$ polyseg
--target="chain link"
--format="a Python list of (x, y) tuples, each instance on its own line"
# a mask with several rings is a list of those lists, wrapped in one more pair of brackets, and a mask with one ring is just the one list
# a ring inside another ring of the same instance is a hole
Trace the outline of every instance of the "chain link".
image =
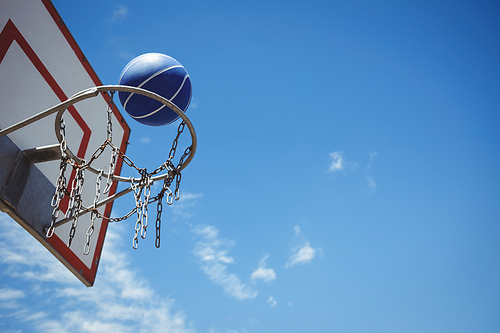
[(161, 217), (163, 208), (162, 201), (163, 196), (163, 192), (159, 192), (161, 193), (158, 195), (157, 210), (156, 226), (155, 224), (156, 231), (155, 244), (156, 248), (160, 248), (161, 224)]
[(151, 183), (149, 176), (147, 179), (147, 184), (144, 189), (144, 200), (142, 204), (142, 216), (141, 235), (142, 239), (146, 239), (146, 233), (148, 225), (148, 206), (151, 193), (150, 183)]
[(78, 167), (76, 171), (76, 175), (74, 179), (72, 184), (72, 188), (70, 196), (70, 202), (69, 209), (67, 212), (67, 217), (69, 218), (74, 217), (70, 231), (69, 238), (68, 247), (70, 247), (73, 239), (75, 235), (79, 217), (80, 211), (82, 204), (82, 199), (81, 197), (83, 189), (84, 179), (84, 169)]
[(99, 174), (96, 181), (96, 193), (93, 204), (90, 218), (91, 220), (91, 224), (88, 229), (86, 233), (86, 244), (84, 245), (84, 249), (83, 253), (87, 256), (90, 252), (91, 244), (91, 236), (93, 235), (95, 228), (95, 221), (97, 217), (97, 211), (96, 206), (100, 198), (101, 192), (101, 182), (102, 178), (103, 170), (100, 170)]
[(60, 134), (62, 138), (60, 145), (61, 156), (60, 169), (60, 173), (56, 181), (56, 189), (51, 201), (51, 206), (54, 207), (52, 214), (51, 224), (50, 225), (46, 232), (46, 238), (51, 238), (55, 230), (54, 226), (56, 221), (59, 216), (60, 212), (60, 203), (65, 194), (67, 181), (65, 177), (66, 168), (67, 168), (68, 157), (66, 151), (65, 125), (63, 117), (61, 117), (60, 124)]
[(134, 194), (135, 202), (136, 206), (137, 218), (135, 226), (135, 234), (133, 240), (133, 248), (136, 249), (138, 248), (138, 237), (139, 233), (142, 228), (142, 214), (143, 212), (142, 207), (141, 196), (143, 187), (140, 186), (143, 179), (141, 177), (140, 183), (136, 185), (133, 180), (132, 178), (131, 180), (131, 184)]
[(179, 138), (183, 131), (185, 126), (185, 122), (183, 120), (179, 125), (177, 132), (176, 138), (174, 140), (170, 151), (168, 160), (172, 160), (174, 158), (176, 150), (178, 143)]
[(50, 227), (47, 230), (46, 234), (46, 238), (51, 238), (55, 230), (54, 224), (59, 216), (60, 212), (60, 203), (65, 194), (66, 188), (66, 182), (65, 173), (67, 165), (67, 157), (61, 159), (60, 168), (60, 173), (56, 182), (56, 188), (53, 198), (52, 196), (51, 206), (54, 207), (52, 214), (52, 218)]
[(110, 163), (108, 171), (108, 175), (107, 179), (106, 186), (103, 193), (105, 194), (109, 192), (113, 183), (113, 177), (116, 165), (116, 161), (119, 149), (117, 147), (113, 146), (112, 147), (112, 153), (110, 159)]
[(162, 200), (166, 192), (167, 196), (166, 201), (170, 206), (173, 202), (173, 196), (170, 187), (173, 177), (170, 172), (169, 174), (164, 180), (163, 186), (160, 192), (157, 197), (157, 214), (156, 223), (155, 228), (156, 226), (156, 232), (155, 245), (158, 249), (160, 247), (161, 227), (161, 217), (163, 208)]
[(110, 94), (110, 101), (108, 102), (107, 115), (107, 141), (112, 142), (112, 122), (113, 104), (114, 104), (113, 99), (115, 91), (112, 91)]
[(111, 154), (107, 180), (106, 186), (103, 193), (107, 194), (110, 190), (113, 183), (113, 177), (116, 165), (116, 161), (118, 153), (118, 148), (112, 145), (112, 121), (113, 103), (114, 91), (112, 91), (110, 95), (110, 101), (108, 102), (107, 115), (107, 139), (105, 143), (109, 143), (112, 148), (112, 154)]
[(108, 220), (110, 222), (120, 222), (129, 218), (134, 214), (137, 212), (137, 208), (135, 206), (130, 212), (125, 215), (121, 217), (114, 218), (110, 217), (107, 217), (101, 214), (99, 211), (95, 210), (96, 217)]

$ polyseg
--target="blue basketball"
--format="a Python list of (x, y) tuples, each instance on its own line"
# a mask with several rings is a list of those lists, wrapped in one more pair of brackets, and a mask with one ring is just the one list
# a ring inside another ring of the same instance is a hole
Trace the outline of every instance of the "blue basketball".
[[(138, 87), (155, 93), (165, 98), (174, 104), (185, 113), (191, 100), (192, 90), (190, 78), (186, 70), (178, 61), (171, 57), (163, 54), (155, 53), (148, 53), (139, 56), (130, 61), (123, 70), (120, 76), (119, 84), (129, 86)], [(119, 99), (125, 111), (133, 118), (143, 124), (154, 126), (158, 126), (171, 123), (180, 117), (175, 112), (165, 105), (148, 97), (139, 94), (119, 91)]]

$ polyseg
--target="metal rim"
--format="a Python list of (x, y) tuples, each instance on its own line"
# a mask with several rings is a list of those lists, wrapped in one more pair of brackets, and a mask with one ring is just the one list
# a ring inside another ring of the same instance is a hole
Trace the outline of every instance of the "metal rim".
[[(109, 85), (105, 86), (100, 86), (87, 89), (75, 94), (66, 101), (56, 106), (58, 110), (55, 120), (55, 132), (58, 142), (61, 143), (62, 139), (60, 132), (60, 127), (61, 119), (65, 111), (72, 105), (83, 100), (94, 97), (103, 92), (118, 91), (136, 93), (154, 99), (170, 108), (172, 110), (185, 122), (190, 132), (192, 144), (190, 154), (180, 167), (179, 172), (183, 170), (192, 160), (196, 151), (197, 145), (197, 137), (192, 123), (182, 110), (170, 101), (159, 95), (150, 91), (140, 88), (130, 86), (116, 85)], [(140, 178), (126, 177), (111, 175), (113, 180), (125, 182), (139, 182)], [(67, 146), (66, 152), (70, 158), (79, 164), (83, 164), (84, 160), (76, 156)], [(166, 178), (171, 173), (169, 172), (150, 178), (152, 182)], [(88, 169), (95, 174), (99, 174), (101, 172), (90, 165)], [(102, 174), (104, 177), (108, 177), (107, 173), (103, 172)]]

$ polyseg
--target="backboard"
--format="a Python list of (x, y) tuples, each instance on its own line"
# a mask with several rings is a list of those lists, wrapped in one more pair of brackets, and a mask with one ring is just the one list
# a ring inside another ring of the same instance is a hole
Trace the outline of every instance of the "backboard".
[[(88, 88), (102, 85), (100, 81), (52, 4), (49, 0), (0, 0), (0, 130), (5, 128), (66, 100), (74, 94)], [(53, 236), (47, 239), (44, 229), (51, 224), (52, 213), (51, 201), (55, 190), (55, 182), (59, 175), (60, 160), (34, 149), (58, 143), (54, 131), (54, 117), (50, 116), (0, 138), (0, 209), (20, 224), (87, 286), (94, 284), (108, 222), (104, 218), (96, 223), (89, 254), (85, 255), (83, 250), (86, 239), (86, 232), (91, 222), (88, 214), (80, 218), (72, 244), (68, 247), (71, 222), (56, 228)], [(88, 160), (94, 151), (106, 138), (106, 111), (110, 97), (107, 92), (96, 97), (71, 106), (64, 115), (68, 145), (78, 157)], [(113, 143), (125, 152), (131, 130), (117, 108), (113, 106)], [(89, 180), (83, 190), (83, 201), (91, 202), (95, 195), (96, 174), (86, 174)], [(113, 201), (98, 209), (103, 216), (110, 216)], [(107, 170), (110, 161), (105, 158), (96, 162), (96, 167)], [(67, 175), (69, 191), (76, 172), (68, 167)], [(123, 160), (117, 160), (114, 174), (119, 176)], [(115, 194), (117, 185), (115, 181), (108, 195)], [(62, 212), (67, 210), (68, 202), (61, 202)]]

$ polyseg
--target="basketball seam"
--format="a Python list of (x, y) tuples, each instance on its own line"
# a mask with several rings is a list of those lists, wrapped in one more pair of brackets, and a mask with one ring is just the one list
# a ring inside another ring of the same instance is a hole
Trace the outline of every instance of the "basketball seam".
[(145, 56), (146, 56), (146, 54), (142, 54), (144, 55), (139, 56), (128, 64), (127, 65), (123, 70), (121, 75), (120, 76), (119, 81), (120, 83), (122, 79), (128, 69), (134, 64)]
[[(153, 111), (148, 114), (139, 116), (132, 116), (132, 118), (136, 119), (140, 119), (148, 117), (158, 112), (167, 105), (162, 105), (161, 107)], [(167, 100), (171, 102), (178, 94), (181, 90), (187, 78), (189, 78), (189, 75), (186, 75), (180, 87), (171, 99)], [(185, 112), (185, 110), (181, 110), (184, 112)]]
[(153, 111), (148, 114), (139, 116), (132, 116), (132, 118), (136, 119), (140, 119), (148, 117), (158, 112), (163, 108), (166, 106), (164, 105), (161, 106), (161, 107)]
[(139, 56), (134, 59), (129, 63), (126, 66), (122, 71), (122, 72), (120, 76), (119, 81), (120, 83), (122, 79), (128, 69), (134, 64), (143, 58), (150, 55), (155, 54), (162, 57), (163, 58), (167, 58), (176, 62), (178, 62), (174, 59), (166, 55), (157, 53), (147, 53)]
[[(155, 73), (149, 77), (139, 85), (136, 87), (140, 88), (145, 84), (155, 77), (171, 69), (175, 68), (184, 67), (181, 65), (176, 65), (163, 69), (162, 70)], [(126, 109), (126, 106), (133, 95), (135, 95), (134, 93), (130, 93), (129, 95), (123, 104), (124, 109)]]
[(178, 94), (182, 89), (186, 81), (186, 80), (189, 76), (187, 73), (184, 78), (182, 83), (176, 92), (171, 98), (169, 101), (173, 101)]

